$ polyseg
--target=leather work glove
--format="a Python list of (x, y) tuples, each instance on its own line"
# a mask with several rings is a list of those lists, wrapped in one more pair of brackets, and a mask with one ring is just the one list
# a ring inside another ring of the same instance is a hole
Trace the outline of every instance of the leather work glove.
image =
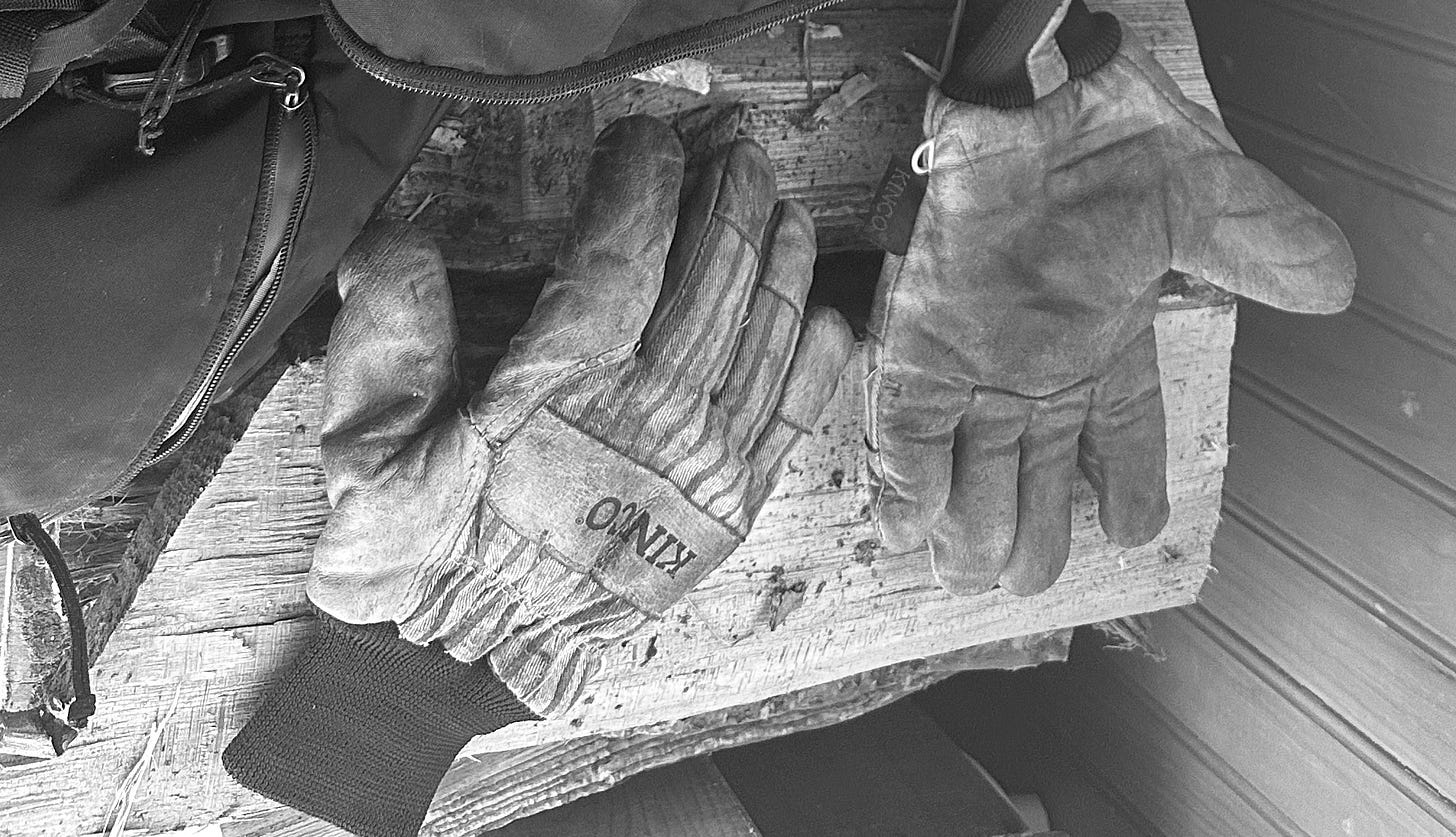
[(1072, 487), (1079, 466), (1098, 494), (1101, 528), (1120, 547), (1140, 546), (1158, 536), (1167, 519), (1164, 418), (1153, 324), (1161, 278), (1171, 269), (1291, 312), (1333, 313), (1349, 304), (1355, 264), (1338, 227), (1261, 166), (1245, 158), (1215, 115), (1187, 99), (1160, 65), (1106, 13), (1091, 15), (1080, 0), (971, 0), (965, 20), (976, 35), (958, 48), (954, 68), (930, 94), (923, 127), (934, 162), (905, 257), (886, 258), (870, 322), (872, 371), (867, 384), (870, 460), (876, 483), (874, 506), (883, 543), (891, 550), (909, 550), (928, 537), (935, 577), (951, 593), (974, 594), (999, 585), (1017, 596), (1042, 592), (1056, 580), (1069, 557)]
[(316, 547), (306, 591), (324, 617), (322, 635), (229, 747), (223, 761), (240, 782), (278, 800), (365, 835), (413, 835), (446, 768), (467, 739), (515, 721), (558, 714), (579, 696), (603, 648), (658, 618), (741, 543), (774, 485), (781, 464), (830, 400), (854, 338), (839, 315), (825, 308), (803, 313), (817, 247), (806, 208), (776, 199), (775, 178), (762, 148), (742, 139), (717, 156), (678, 219), (684, 153), (672, 129), (652, 118), (630, 117), (611, 124), (597, 140), (572, 227), (536, 307), (483, 390), (468, 399), (458, 390), (455, 323), (443, 265), (433, 244), (403, 223), (377, 223), (366, 229), (339, 266), (342, 305), (329, 346), (322, 450), (332, 514)]

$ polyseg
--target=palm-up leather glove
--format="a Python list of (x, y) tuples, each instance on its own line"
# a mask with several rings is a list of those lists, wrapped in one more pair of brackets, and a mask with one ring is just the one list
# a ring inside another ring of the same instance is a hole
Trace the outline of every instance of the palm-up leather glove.
[(1152, 541), (1167, 521), (1164, 420), (1153, 322), (1161, 277), (1171, 269), (1289, 311), (1331, 313), (1347, 306), (1353, 289), (1353, 256), (1336, 226), (1260, 165), (1246, 159), (1214, 114), (1187, 99), (1160, 65), (1106, 13), (1091, 15), (1080, 0), (970, 0), (966, 20), (977, 35), (958, 49), (955, 67), (929, 96), (924, 123), (934, 162), (905, 257), (887, 256), (872, 313), (867, 407), (878, 526), (888, 549), (909, 550), (928, 537), (935, 578), (952, 593), (973, 594), (999, 585), (1016, 595), (1036, 594), (1054, 583), (1069, 556), (1072, 486), (1079, 466), (1097, 492), (1101, 526), (1115, 544), (1130, 547)]
[(269, 796), (365, 835), (414, 835), (441, 776), (467, 739), (515, 721), (558, 713), (577, 699), (603, 645), (633, 633), (675, 603), (743, 540), (774, 483), (781, 463), (832, 395), (854, 339), (840, 316), (825, 308), (803, 313), (815, 255), (813, 224), (803, 206), (775, 200), (775, 179), (762, 149), (742, 139), (717, 156), (677, 222), (684, 159), (676, 135), (656, 119), (633, 117), (615, 122), (598, 139), (570, 233), (533, 313), (482, 390), (467, 401), (458, 390), (454, 317), (441, 259), (431, 242), (402, 223), (378, 223), (366, 229), (339, 266), (340, 310), (327, 359), (322, 453), (333, 512), (316, 547), (306, 590), (323, 617), (321, 636), (229, 747), (223, 759), (235, 778)]

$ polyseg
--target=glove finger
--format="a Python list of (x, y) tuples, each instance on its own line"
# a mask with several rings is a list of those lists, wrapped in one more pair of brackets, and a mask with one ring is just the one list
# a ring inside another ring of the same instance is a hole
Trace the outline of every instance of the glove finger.
[[(922, 542), (946, 507), (952, 484), (952, 453), (958, 413), (943, 409), (928, 408), (920, 411), (897, 399), (893, 407), (887, 407), (885, 397), (867, 399), (867, 407), (875, 419), (867, 439), (871, 477), (871, 503), (882, 543), (889, 550), (899, 552), (912, 549)], [(884, 383), (872, 373), (868, 386), (872, 390)]]
[(932, 569), (939, 584), (954, 595), (972, 595), (992, 589), (1010, 557), (1018, 528), (1017, 486), (1021, 453), (1020, 440), (1031, 414), (1031, 400), (1008, 392), (977, 388), (973, 393), (970, 409), (955, 429), (954, 466), (946, 512), (930, 536)]
[(1080, 439), (1080, 467), (1098, 493), (1099, 517), (1104, 532), (1118, 545), (1128, 547), (1143, 545), (1159, 535), (1169, 516), (1165, 471), (1166, 445), (1164, 415), (1154, 330), (1150, 327), (1141, 333), (1094, 387), (1088, 417)]
[(779, 401), (804, 316), (804, 305), (812, 279), (816, 247), (813, 223), (805, 206), (796, 202), (780, 201), (768, 228), (761, 272), (749, 305), (747, 320), (739, 336), (721, 393), (715, 399), (726, 415), (725, 435), (730, 449), (746, 453), (768, 423), (774, 405)]
[(443, 261), (434, 241), (405, 222), (381, 221), (367, 225), (342, 257), (337, 276), (342, 305), (332, 328), (325, 370), (325, 411), (322, 429), (322, 454), (331, 496), (335, 498), (351, 481), (376, 477), (382, 465), (457, 404), (456, 324)]
[(503, 436), (565, 380), (583, 371), (628, 357), (635, 349), (661, 292), (663, 269), (672, 242), (682, 176), (683, 150), (674, 131), (658, 119), (634, 115), (615, 121), (597, 137), (583, 188), (574, 208), (572, 230), (560, 246), (552, 278), (546, 283), (529, 319), (514, 338), (485, 390), (477, 395), (471, 411), (488, 435)]
[(853, 332), (840, 314), (832, 309), (815, 306), (805, 318), (792, 361), (777, 398), (777, 405), (767, 423), (746, 455), (749, 468), (759, 482), (748, 501), (750, 506), (749, 524), (774, 485), (784, 460), (801, 438), (812, 435), (820, 416), (832, 397), (854, 346)]
[(662, 294), (643, 335), (642, 361), (652, 373), (680, 380), (710, 393), (719, 390), (758, 275), (760, 248), (775, 201), (776, 182), (767, 156), (759, 145), (747, 139), (735, 141), (714, 158), (684, 209), (668, 258)]
[(1000, 576), (1001, 587), (1016, 595), (1027, 596), (1042, 592), (1054, 583), (1067, 563), (1071, 540), (1071, 506), (1077, 463), (1079, 433), (1087, 418), (1092, 388), (1084, 384), (1035, 401), (1027, 432), (1021, 437), (1018, 497), (1018, 524), (1010, 558)]

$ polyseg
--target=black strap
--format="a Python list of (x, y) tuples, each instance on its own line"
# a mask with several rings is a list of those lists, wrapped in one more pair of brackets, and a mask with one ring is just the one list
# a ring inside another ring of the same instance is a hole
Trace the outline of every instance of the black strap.
[(0, 13), (23, 11), (72, 12), (87, 11), (91, 4), (85, 0), (0, 0)]
[(22, 96), (26, 80), (30, 71), (30, 58), (33, 44), (37, 36), (53, 15), (49, 12), (28, 10), (0, 12), (0, 99), (16, 99)]
[(90, 13), (74, 21), (45, 30), (37, 35), (31, 47), (30, 72), (62, 68), (74, 60), (99, 49), (122, 31), (144, 6), (147, 0), (106, 0)]
[(84, 728), (96, 709), (96, 699), (91, 689), (89, 677), (89, 660), (85, 624), (78, 593), (61, 552), (37, 516), (29, 512), (9, 517), (9, 525), (16, 539), (34, 547), (41, 552), (57, 585), (70, 632), (70, 671), (74, 696), (66, 717), (71, 726), (78, 729)]

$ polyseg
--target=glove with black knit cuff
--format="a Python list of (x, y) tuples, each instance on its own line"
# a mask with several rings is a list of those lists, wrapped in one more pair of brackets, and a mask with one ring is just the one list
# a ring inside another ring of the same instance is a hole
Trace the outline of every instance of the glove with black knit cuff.
[(804, 309), (816, 248), (812, 222), (802, 205), (776, 201), (776, 181), (762, 148), (740, 139), (717, 156), (678, 217), (684, 153), (672, 130), (654, 118), (630, 117), (611, 124), (598, 139), (572, 226), (536, 308), (481, 392), (460, 393), (453, 310), (441, 258), (432, 243), (403, 223), (377, 223), (366, 229), (339, 266), (340, 310), (327, 361), (323, 459), (333, 512), (316, 547), (306, 589), (323, 616), (322, 633), (226, 750), (223, 763), (237, 780), (265, 795), (369, 837), (415, 835), (440, 778), (467, 739), (511, 723), (560, 713), (580, 696), (604, 647), (658, 618), (741, 543), (773, 486), (780, 466), (831, 397), (854, 340), (838, 313)]
[(1113, 543), (1130, 548), (1155, 539), (1168, 519), (1163, 405), (1153, 324), (1162, 276), (1173, 270), (1285, 310), (1328, 314), (1345, 308), (1353, 291), (1355, 262), (1337, 226), (1262, 166), (1246, 158), (1215, 115), (1187, 99), (1149, 52), (1108, 13), (1091, 13), (1081, 0), (967, 0), (961, 43), (941, 86), (929, 93), (921, 158), (933, 161), (906, 255), (886, 257), (871, 317), (867, 405), (876, 519), (886, 547), (906, 551), (928, 539), (935, 578), (952, 593), (971, 595), (999, 586), (1016, 595), (1039, 594), (1057, 579), (1070, 555), (1072, 489), (1079, 468), (1097, 492), (1101, 526)]

